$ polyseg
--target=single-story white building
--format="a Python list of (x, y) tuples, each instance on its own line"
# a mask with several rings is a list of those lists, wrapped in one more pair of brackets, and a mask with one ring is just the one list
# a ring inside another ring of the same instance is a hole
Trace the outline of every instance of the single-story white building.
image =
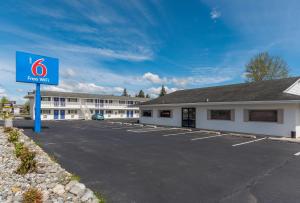
[(300, 137), (300, 77), (292, 77), (290, 78), (264, 81), (203, 88), (180, 90), (152, 100), (145, 102), (140, 105), (140, 122), (146, 124), (151, 124), (202, 129), (216, 130), (234, 132), (257, 134), (280, 136), (290, 136), (295, 133), (297, 137)]

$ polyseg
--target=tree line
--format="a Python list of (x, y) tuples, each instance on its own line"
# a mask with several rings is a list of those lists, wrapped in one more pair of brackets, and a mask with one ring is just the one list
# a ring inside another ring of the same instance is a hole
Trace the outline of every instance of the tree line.
[[(135, 97), (144, 98), (150, 98), (150, 95), (148, 94), (144, 94), (146, 93), (142, 90), (140, 90), (136, 95), (135, 93)], [(163, 84), (161, 87), (161, 88), (160, 92), (159, 97), (163, 96), (167, 94), (167, 92)], [(126, 88), (125, 89), (124, 87), (123, 92), (121, 96), (124, 96), (131, 97), (130, 93), (129, 95)]]

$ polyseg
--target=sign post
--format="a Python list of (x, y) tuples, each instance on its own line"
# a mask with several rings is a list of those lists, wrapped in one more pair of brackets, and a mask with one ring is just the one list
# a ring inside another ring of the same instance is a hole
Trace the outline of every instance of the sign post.
[(34, 130), (37, 134), (38, 133), (41, 131), (41, 104), (40, 87), (40, 83), (38, 83), (36, 84), (35, 101), (35, 126)]
[(39, 55), (16, 51), (16, 82), (34, 83), (36, 84), (35, 99), (35, 111), (34, 115), (35, 123), (34, 131), (38, 134), (41, 130), (41, 99), (40, 86), (41, 84), (54, 85), (58, 85), (59, 76), (58, 71), (59, 73), (59, 64), (58, 59)]

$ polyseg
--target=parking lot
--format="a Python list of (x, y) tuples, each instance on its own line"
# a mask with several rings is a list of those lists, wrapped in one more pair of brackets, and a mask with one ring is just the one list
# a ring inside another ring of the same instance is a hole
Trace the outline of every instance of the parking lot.
[(60, 164), (69, 171), (80, 176), (82, 182), (94, 190), (102, 193), (109, 202), (140, 202), (144, 203), (173, 202), (299, 202), (300, 196), (300, 157), (298, 153), (300, 149), (300, 144), (272, 141), (263, 136), (254, 138), (247, 138), (196, 129), (186, 129), (167, 127), (144, 126), (125, 122), (95, 121), (51, 121), (43, 122), (43, 131), (38, 135), (34, 134), (31, 128), (33, 121), (18, 121), (14, 124), (24, 129), (26, 134), (38, 142), (49, 154), (54, 155)]

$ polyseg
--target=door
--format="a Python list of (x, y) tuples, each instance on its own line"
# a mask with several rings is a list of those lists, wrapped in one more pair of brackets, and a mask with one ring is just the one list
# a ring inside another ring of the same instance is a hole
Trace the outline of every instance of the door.
[(59, 98), (58, 97), (54, 97), (54, 106), (59, 106)]
[(128, 118), (132, 117), (133, 113), (132, 111), (127, 110), (127, 118)]
[(95, 107), (98, 108), (99, 108), (100, 104), (100, 100), (99, 99), (95, 99)]
[(95, 110), (95, 114), (99, 114), (99, 110)]
[(100, 107), (103, 107), (104, 105), (104, 100), (100, 100)]
[(195, 128), (196, 124), (196, 109), (194, 108), (182, 108), (182, 127), (184, 127)]
[(60, 98), (60, 106), (65, 106), (65, 98)]
[(59, 119), (59, 110), (54, 110), (54, 118), (55, 120)]
[(60, 110), (60, 119), (65, 119), (65, 110)]
[(100, 110), (99, 114), (100, 112), (100, 115), (104, 116), (104, 110)]

